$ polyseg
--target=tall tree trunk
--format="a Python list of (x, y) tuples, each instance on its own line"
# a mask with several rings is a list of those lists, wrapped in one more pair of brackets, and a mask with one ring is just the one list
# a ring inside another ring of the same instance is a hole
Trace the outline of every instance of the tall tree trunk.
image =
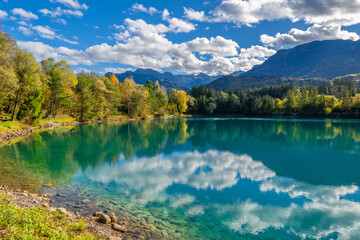
[(82, 96), (81, 106), (81, 110), (80, 121), (84, 120), (83, 119), (84, 105), (84, 97)]
[(128, 112), (128, 116), (130, 119), (130, 102), (127, 103)]
[(12, 116), (11, 121), (14, 121), (16, 117), (17, 114), (16, 114), (19, 101), (19, 98), (17, 94), (16, 99), (16, 100)]
[(51, 98), (50, 99), (50, 103), (49, 116), (51, 117), (52, 116), (53, 102)]

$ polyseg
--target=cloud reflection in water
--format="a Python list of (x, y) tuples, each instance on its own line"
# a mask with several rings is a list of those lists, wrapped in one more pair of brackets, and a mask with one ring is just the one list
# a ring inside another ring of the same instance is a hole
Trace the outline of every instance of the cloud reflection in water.
[[(206, 209), (212, 208), (217, 210), (218, 215), (230, 215), (231, 219), (223, 222), (234, 230), (244, 233), (248, 232), (257, 234), (271, 228), (279, 229), (286, 228), (302, 238), (322, 238), (338, 232), (338, 239), (349, 239), (355, 237), (360, 237), (360, 203), (341, 198), (346, 195), (354, 193), (358, 190), (358, 186), (316, 186), (283, 177), (279, 177), (259, 161), (255, 161), (249, 155), (237, 155), (230, 152), (225, 152), (210, 150), (203, 153), (197, 151), (189, 152), (177, 152), (169, 155), (163, 154), (152, 157), (134, 158), (126, 162), (121, 156), (117, 165), (106, 164), (87, 169), (84, 174), (93, 181), (107, 184), (113, 182), (125, 187), (129, 196), (144, 204), (150, 201), (158, 201), (162, 202), (168, 199), (173, 207), (181, 207), (188, 206), (187, 215), (206, 214)], [(302, 205), (291, 202), (288, 207), (274, 206), (270, 204), (260, 204), (252, 200), (251, 194), (246, 201), (239, 200), (232, 204), (198, 202), (195, 195), (168, 195), (165, 190), (173, 184), (180, 184), (190, 186), (198, 190), (213, 190), (220, 191), (234, 186), (243, 179), (247, 179), (260, 184), (256, 185), (258, 192), (267, 192), (286, 193), (292, 200), (303, 196), (308, 200)]]

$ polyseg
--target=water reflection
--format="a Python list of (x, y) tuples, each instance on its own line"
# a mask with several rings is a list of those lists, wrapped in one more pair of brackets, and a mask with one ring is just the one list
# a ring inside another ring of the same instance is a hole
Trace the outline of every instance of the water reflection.
[(194, 152), (184, 152), (180, 153), (176, 152), (169, 155), (165, 155), (161, 154), (153, 157), (146, 157), (134, 159), (125, 162), (123, 158), (119, 158), (119, 164), (106, 164), (100, 165), (95, 168), (90, 168), (85, 171), (84, 175), (93, 181), (105, 183), (115, 182), (119, 184), (125, 183), (125, 187), (129, 190), (124, 192), (131, 192), (130, 197), (138, 199), (139, 194), (142, 201), (153, 201), (158, 199), (159, 195), (163, 194), (168, 187), (174, 184), (182, 184), (190, 186), (196, 189), (207, 189), (222, 190), (236, 185), (240, 178), (246, 178), (255, 181), (261, 181), (274, 176), (276, 174), (265, 167), (262, 163), (255, 161), (250, 157), (246, 155), (236, 155), (229, 152), (222, 152), (211, 150), (204, 153)]
[[(95, 124), (55, 130), (36, 135), (0, 149), (2, 167), (0, 182), (5, 184), (17, 172), (21, 172), (20, 180), (37, 186), (48, 184), (67, 186), (70, 190), (75, 184), (87, 188), (91, 188), (94, 194), (106, 197), (115, 195), (124, 196), (131, 205), (141, 206), (144, 211), (159, 208), (153, 216), (168, 222), (169, 226), (193, 229), (182, 233), (189, 238), (244, 238), (250, 234), (266, 238), (277, 237), (281, 239), (297, 238), (302, 239), (360, 239), (360, 194), (358, 188), (360, 181), (359, 169), (360, 137), (358, 121), (239, 119), (174, 119), (167, 120), (144, 121), (116, 124)], [(177, 218), (182, 218), (181, 224), (172, 221), (170, 216), (174, 211), (178, 212)], [(214, 228), (219, 224), (224, 227)]]
[[(355, 185), (338, 187), (332, 186), (315, 186), (279, 176), (259, 162), (246, 155), (236, 155), (229, 152), (222, 152), (211, 150), (204, 153), (195, 152), (189, 153), (175, 153), (170, 156), (143, 157), (129, 162), (120, 160), (120, 165), (103, 165), (96, 168), (86, 170), (84, 174), (93, 181), (104, 183), (117, 182), (119, 192), (127, 193), (128, 197), (140, 204), (156, 201), (161, 202), (170, 202), (171, 206), (178, 208), (185, 207), (187, 215), (205, 215), (214, 208), (224, 224), (241, 233), (265, 234), (268, 229), (286, 229), (299, 237), (318, 238), (337, 236), (341, 239), (349, 239), (349, 237), (359, 237), (360, 209), (360, 203), (347, 200), (341, 197), (357, 192), (359, 188)], [(245, 187), (252, 189), (245, 196), (237, 193), (240, 179), (251, 180), (253, 184), (249, 184)], [(197, 191), (182, 191), (179, 186), (176, 192), (181, 192), (177, 196), (174, 191), (166, 192), (175, 184), (184, 185)], [(227, 194), (228, 199), (231, 195), (232, 201), (214, 196), (209, 192), (216, 190), (218, 194)], [(266, 201), (268, 192), (274, 200)], [(233, 194), (221, 190), (232, 188)], [(259, 194), (263, 199), (259, 203)], [(287, 198), (279, 194), (285, 194)]]

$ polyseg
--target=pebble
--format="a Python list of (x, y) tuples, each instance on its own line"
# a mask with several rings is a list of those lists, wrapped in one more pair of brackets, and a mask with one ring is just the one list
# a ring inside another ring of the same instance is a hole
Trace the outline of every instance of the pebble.
[(51, 212), (57, 211), (57, 209), (53, 207), (49, 207), (48, 210)]
[(49, 208), (49, 204), (47, 202), (43, 202), (45, 203), (42, 203), (42, 206), (46, 208)]
[(118, 224), (125, 226), (129, 225), (130, 224), (126, 221), (118, 221)]
[(114, 236), (111, 236), (106, 239), (108, 240), (122, 240), (122, 238)]

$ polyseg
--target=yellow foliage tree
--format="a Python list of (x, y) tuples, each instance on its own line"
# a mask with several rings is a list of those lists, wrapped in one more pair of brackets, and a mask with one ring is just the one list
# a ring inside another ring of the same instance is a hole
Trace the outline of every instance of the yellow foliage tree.
[(169, 106), (169, 110), (173, 112), (174, 112), (175, 108), (177, 112), (180, 115), (186, 111), (188, 107), (187, 104), (189, 98), (185, 91), (181, 90), (172, 90), (171, 94), (170, 92), (170, 97), (169, 102), (170, 102)]
[(124, 81), (120, 86), (120, 91), (121, 97), (123, 101), (127, 108), (127, 112), (129, 116), (130, 114), (131, 108), (133, 104), (133, 100), (134, 94), (136, 90), (136, 84), (133, 79), (127, 78), (126, 77)]
[(118, 79), (114, 73), (113, 74), (109, 76), (109, 78), (113, 84), (119, 88), (120, 88), (120, 84)]

